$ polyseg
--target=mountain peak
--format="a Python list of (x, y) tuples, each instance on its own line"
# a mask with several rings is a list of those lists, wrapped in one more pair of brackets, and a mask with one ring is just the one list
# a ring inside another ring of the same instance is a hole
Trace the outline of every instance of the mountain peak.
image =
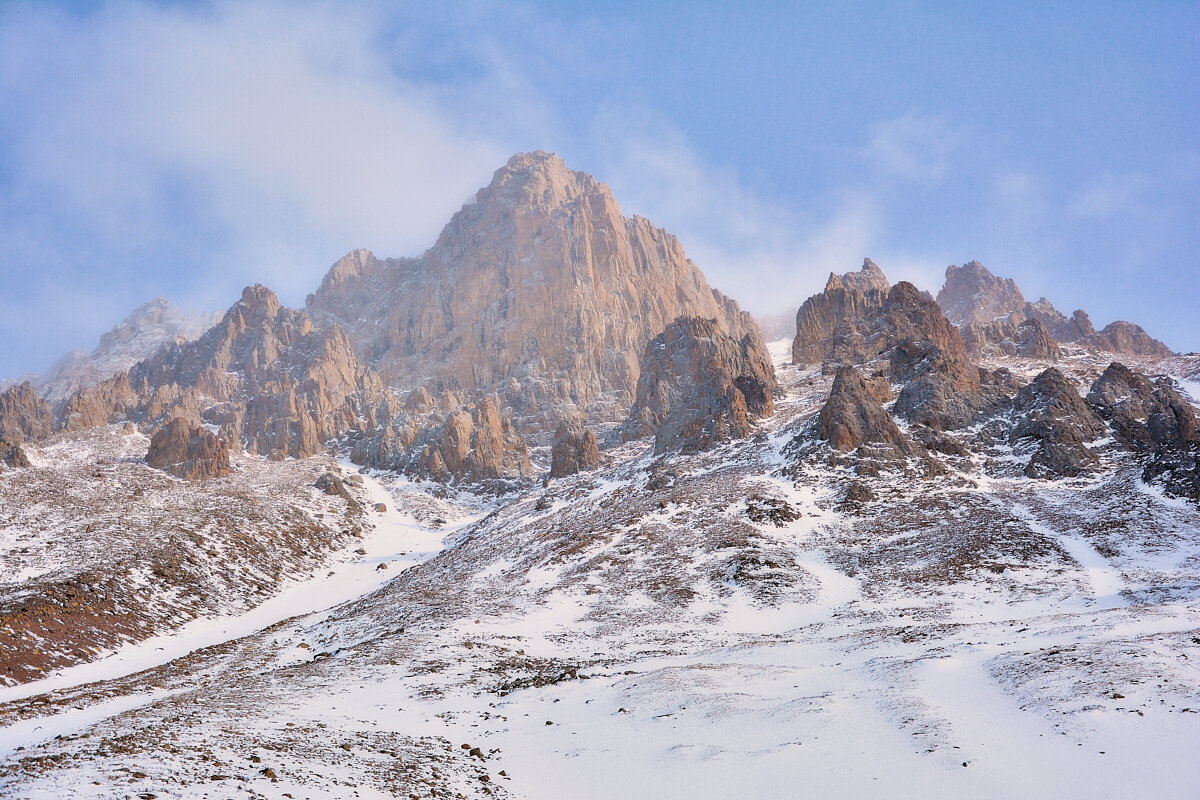
[(512, 156), (505, 165), (496, 171), (490, 184), (476, 194), (476, 202), (498, 201), (509, 206), (555, 207), (575, 201), (581, 196), (599, 193), (605, 195), (611, 202), (612, 196), (607, 186), (601, 183), (588, 173), (569, 169), (558, 155), (539, 150), (529, 153), (518, 153)]
[(261, 284), (244, 287), (239, 305), (246, 308), (251, 316), (267, 318), (274, 317), (282, 307), (274, 291)]

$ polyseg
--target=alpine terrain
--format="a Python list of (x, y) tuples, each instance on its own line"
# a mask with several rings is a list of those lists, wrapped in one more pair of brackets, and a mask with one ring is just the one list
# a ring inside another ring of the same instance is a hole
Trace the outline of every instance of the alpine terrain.
[(286, 308), (268, 286), (250, 285), (219, 314), (191, 316), (160, 299), (138, 309), (89, 351), (73, 351), (40, 378), (7, 383), (0, 408), (0, 798), (263, 798), (1196, 797), (1200, 779), (1200, 353), (1178, 354), (1131, 321), (1097, 327), (1082, 309), (1067, 315), (975, 261), (950, 266), (937, 294), (887, 278), (887, 263), (834, 264), (822, 293), (788, 299), (797, 313), (759, 323), (709, 283), (677, 238), (642, 217), (626, 218), (608, 186), (541, 151), (514, 155), (418, 256), (391, 258), (356, 249), (336, 262), (300, 308)]

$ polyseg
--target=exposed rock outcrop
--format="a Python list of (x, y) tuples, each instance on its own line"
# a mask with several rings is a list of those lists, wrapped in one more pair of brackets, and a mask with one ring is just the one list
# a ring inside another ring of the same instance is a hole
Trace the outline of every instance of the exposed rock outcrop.
[(509, 417), (501, 411), (495, 398), (488, 395), (472, 405), (466, 404), (460, 393), (447, 389), (436, 400), (426, 389), (411, 392), (404, 407), (388, 402), (382, 403), (378, 415), (382, 421), (380, 428), (367, 434), (352, 434), (352, 462), (440, 481), (519, 479), (533, 475), (526, 442), (516, 431)]
[(188, 481), (201, 481), (228, 475), (232, 471), (228, 444), (204, 428), (182, 418), (175, 418), (160, 428), (151, 439), (146, 459), (148, 465)]
[(1043, 323), (1035, 317), (1022, 317), (1019, 311), (1013, 314), (990, 322), (974, 322), (963, 325), (960, 330), (968, 353), (975, 357), (1017, 356), (1048, 361), (1058, 361), (1061, 355), (1060, 348)]
[(595, 434), (580, 422), (565, 422), (560, 425), (555, 434), (552, 449), (552, 461), (550, 473), (551, 478), (574, 474), (592, 469), (599, 464), (600, 456), (598, 440)]
[(922, 424), (939, 431), (958, 428), (971, 423), (984, 411), (995, 406), (1004, 396), (997, 389), (981, 385), (979, 370), (968, 360), (964, 343), (956, 328), (945, 318), (936, 302), (908, 282), (900, 282), (891, 288), (882, 306), (872, 310), (852, 325), (842, 325), (828, 343), (825, 369), (843, 365), (859, 365), (887, 376), (888, 382), (904, 384), (893, 408), (894, 413), (916, 424)]
[(0, 464), (11, 467), (18, 468), (24, 468), (32, 466), (32, 465), (20, 443), (0, 438)]
[(841, 339), (852, 337), (856, 323), (881, 307), (888, 297), (890, 285), (881, 269), (869, 259), (865, 259), (860, 271), (839, 276), (831, 273), (823, 293), (809, 297), (797, 312), (795, 336), (792, 347), (793, 363), (805, 365), (820, 363), (829, 358), (839, 334)]
[(54, 431), (54, 422), (49, 405), (36, 394), (30, 382), (26, 381), (11, 387), (0, 394), (0, 440), (6, 440), (15, 444), (24, 441), (35, 441), (49, 436)]
[(1107, 352), (1150, 356), (1164, 358), (1171, 356), (1173, 352), (1163, 343), (1150, 336), (1138, 325), (1124, 321), (1116, 321), (1106, 326), (1099, 332), (1083, 340), (1084, 344)]
[(751, 418), (774, 414), (773, 396), (780, 391), (769, 355), (756, 330), (737, 340), (725, 333), (716, 320), (681, 316), (646, 345), (635, 401), (621, 434), (626, 440), (654, 433), (656, 453), (681, 448), (686, 452), (711, 448), (724, 440), (744, 437), (751, 431)]
[(515, 155), (474, 198), (452, 218), (433, 247), (421, 258), (380, 260), (367, 251), (354, 251), (333, 266), (306, 307), (320, 325), (337, 323), (349, 333), (357, 351), (392, 385), (403, 385), (419, 375), (423, 381), (457, 385), (470, 395), (499, 391), (519, 423), (533, 430), (551, 429), (580, 409), (590, 418), (617, 420), (632, 401), (640, 372), (638, 358), (646, 343), (680, 314), (714, 318), (724, 332), (738, 340), (758, 327), (734, 302), (712, 289), (673, 236), (640, 217), (625, 218), (607, 186), (584, 173), (571, 171), (553, 154), (539, 152)]
[(975, 260), (960, 267), (952, 265), (947, 268), (945, 284), (936, 299), (951, 322), (960, 327), (969, 353), (975, 357), (1015, 355), (1046, 360), (1058, 360), (1057, 343), (1069, 343), (1109, 352), (1165, 357), (1173, 354), (1164, 344), (1152, 338), (1139, 326), (1123, 321), (1113, 322), (1098, 333), (1084, 310), (1076, 310), (1070, 318), (1058, 311), (1045, 297), (1034, 303), (1027, 302), (1014, 281), (997, 277)]
[(1153, 380), (1114, 361), (1092, 386), (1087, 399), (1100, 415), (1110, 420), (1118, 439), (1143, 457), (1145, 464), (1143, 476), (1147, 481), (1161, 479), (1168, 491), (1200, 500), (1200, 427), (1195, 410), (1175, 389), (1168, 378)]
[(1026, 301), (1014, 280), (997, 277), (977, 261), (972, 260), (960, 266), (947, 266), (944, 286), (939, 292), (936, 299), (948, 320), (958, 326), (976, 323), (990, 323), (1025, 308)]
[(1013, 431), (1013, 440), (1032, 438), (1038, 442), (1038, 448), (1026, 466), (1025, 474), (1031, 477), (1076, 476), (1094, 469), (1100, 460), (1084, 443), (1098, 437), (1106, 428), (1105, 423), (1080, 396), (1074, 384), (1059, 370), (1051, 368), (1041, 373), (1029, 384), (1020, 390), (1015, 401), (1015, 408), (1022, 419)]
[(865, 444), (882, 445), (895, 451), (896, 456), (907, 456), (913, 454), (913, 447), (870, 389), (855, 367), (845, 366), (838, 370), (829, 396), (818, 417), (816, 433), (836, 450), (845, 452), (854, 450)]
[(318, 452), (326, 441), (375, 421), (375, 406), (383, 388), (377, 376), (359, 363), (347, 338), (340, 329), (316, 330), (305, 313), (284, 308), (269, 288), (250, 286), (217, 324), (196, 341), (169, 344), (125, 373), (75, 393), (62, 410), (62, 428), (76, 430), (123, 419), (138, 421), (150, 430), (175, 416), (219, 426), (225, 441), (242, 443), (248, 452), (277, 457), (304, 457)]

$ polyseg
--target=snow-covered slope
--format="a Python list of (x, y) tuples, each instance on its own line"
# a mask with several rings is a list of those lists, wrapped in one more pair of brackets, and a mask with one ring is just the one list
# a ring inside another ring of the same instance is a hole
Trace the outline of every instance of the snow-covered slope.
[[(810, 426), (829, 389), (830, 377), (786, 365), (786, 341), (772, 346), (786, 394), (758, 434), (702, 454), (655, 458), (647, 440), (609, 449), (602, 468), (489, 501), (379, 474), (365, 476), (363, 500), (386, 504), (359, 558), (247, 612), (223, 618), (224, 633), (198, 623), (156, 643), (0, 693), (6, 763), (0, 795), (18, 797), (96, 796), (673, 798), (774, 797), (1189, 797), (1200, 778), (1193, 752), (1200, 731), (1200, 509), (1144, 485), (1131, 453), (1097, 443), (1104, 469), (1090, 477), (1041, 482), (1020, 474), (1026, 455), (999, 439), (967, 456), (945, 457), (948, 474), (924, 480), (897, 470), (862, 476), (836, 459), (798, 455), (788, 444)], [(1095, 376), (1105, 364), (1083, 353), (1058, 364), (1071, 376)], [(1030, 376), (1045, 365), (1011, 358), (996, 365)]]

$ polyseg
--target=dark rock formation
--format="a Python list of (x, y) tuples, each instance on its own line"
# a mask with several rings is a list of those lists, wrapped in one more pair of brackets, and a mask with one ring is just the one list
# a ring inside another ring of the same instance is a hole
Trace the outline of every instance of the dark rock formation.
[(1015, 409), (1022, 418), (1013, 432), (1013, 440), (1032, 438), (1038, 442), (1038, 448), (1024, 471), (1029, 477), (1076, 476), (1096, 467), (1100, 459), (1084, 444), (1100, 435), (1106, 428), (1105, 423), (1079, 395), (1073, 383), (1057, 369), (1050, 368), (1038, 375), (1033, 382), (1021, 389), (1015, 401)]
[(1143, 355), (1164, 358), (1174, 354), (1166, 345), (1150, 336), (1140, 326), (1124, 321), (1116, 321), (1106, 326), (1099, 332), (1083, 340), (1086, 345), (1109, 352), (1126, 354)]
[(599, 463), (600, 457), (598, 441), (594, 433), (579, 422), (570, 423), (564, 422), (559, 427), (555, 434), (552, 450), (552, 461), (550, 477), (560, 477), (592, 469)]
[[(838, 276), (831, 273), (823, 293), (808, 298), (797, 312), (795, 337), (792, 348), (793, 363), (805, 365), (820, 363), (828, 358), (834, 346), (835, 335), (844, 327), (853, 332), (855, 324), (883, 305), (889, 293), (890, 285), (883, 273), (870, 259), (865, 259), (860, 271)], [(850, 334), (842, 333), (843, 340)]]
[(633, 398), (644, 344), (682, 314), (716, 319), (724, 332), (738, 340), (758, 327), (735, 303), (711, 288), (674, 237), (642, 218), (624, 218), (608, 187), (585, 173), (571, 171), (554, 155), (539, 152), (514, 156), (445, 227), (435, 245), (421, 258), (379, 260), (367, 251), (354, 251), (333, 266), (306, 307), (320, 325), (338, 324), (348, 332), (358, 353), (389, 382), (406, 381), (415, 375), (460, 387), (469, 394), (500, 392), (504, 404), (513, 406), (518, 423), (532, 430), (552, 429), (581, 408), (589, 418), (618, 420)]
[(1096, 333), (1087, 313), (1081, 309), (1075, 310), (1071, 317), (1066, 317), (1044, 297), (1035, 302), (1027, 305), (1024, 311), (1031, 317), (1038, 319), (1047, 329), (1050, 334), (1056, 341), (1064, 343), (1083, 341)]
[(836, 450), (845, 452), (854, 450), (867, 443), (889, 446), (899, 457), (913, 454), (913, 446), (899, 429), (890, 415), (875, 397), (857, 369), (846, 365), (838, 370), (829, 396), (818, 417), (817, 435)]
[(842, 325), (829, 343), (826, 367), (845, 364), (866, 365), (887, 376), (888, 381), (906, 384), (898, 396), (892, 412), (916, 424), (923, 424), (938, 430), (954, 429), (972, 423), (982, 411), (994, 407), (1004, 396), (997, 389), (981, 386), (979, 371), (967, 358), (964, 343), (956, 328), (947, 321), (936, 302), (907, 282), (900, 282), (891, 289), (884, 303), (851, 325)]
[(25, 452), (20, 443), (2, 438), (0, 438), (0, 464), (16, 468), (24, 468), (32, 466)]
[(1061, 355), (1058, 344), (1041, 321), (1034, 317), (1022, 317), (1018, 311), (1009, 316), (989, 322), (974, 322), (963, 325), (960, 329), (968, 353), (976, 357), (1017, 356), (1041, 360), (1058, 361)]
[(769, 355), (756, 330), (739, 341), (726, 334), (716, 320), (681, 316), (646, 345), (635, 401), (621, 434), (627, 440), (654, 433), (656, 452), (660, 453), (682, 447), (685, 452), (707, 449), (726, 439), (744, 437), (751, 431), (751, 418), (774, 414), (773, 396), (780, 391)]
[(188, 481), (202, 481), (231, 474), (231, 467), (228, 445), (206, 429), (182, 418), (174, 418), (158, 430), (151, 439), (146, 459), (148, 465)]
[(49, 407), (34, 391), (31, 383), (27, 381), (11, 387), (0, 394), (0, 440), (6, 440), (14, 444), (24, 441), (35, 441), (49, 436), (54, 431), (54, 421)]
[(1161, 479), (1167, 490), (1200, 501), (1200, 427), (1195, 410), (1174, 388), (1169, 379), (1163, 378), (1154, 381), (1114, 361), (1092, 386), (1087, 399), (1100, 415), (1111, 421), (1118, 440), (1138, 453), (1145, 463), (1143, 478), (1148, 481)]

